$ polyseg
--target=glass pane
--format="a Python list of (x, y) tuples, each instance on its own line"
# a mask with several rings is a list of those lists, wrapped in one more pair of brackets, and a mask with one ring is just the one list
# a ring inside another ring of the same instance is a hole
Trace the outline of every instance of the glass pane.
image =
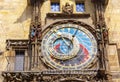
[(84, 3), (76, 3), (76, 11), (79, 12), (84, 12), (85, 10)]
[(22, 51), (16, 51), (15, 62), (15, 71), (23, 71), (24, 67), (24, 51), (20, 52)]
[(51, 11), (55, 12), (60, 11), (60, 7), (59, 3), (51, 3)]

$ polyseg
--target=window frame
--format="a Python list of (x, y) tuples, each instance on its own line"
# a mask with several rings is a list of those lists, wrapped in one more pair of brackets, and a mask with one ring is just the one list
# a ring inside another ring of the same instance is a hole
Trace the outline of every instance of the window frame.
[[(15, 50), (14, 71), (24, 71), (25, 68), (25, 50)], [(17, 57), (17, 55), (23, 55), (23, 67), (22, 70), (18, 70), (18, 69), (16, 69), (17, 64), (16, 64), (16, 57)], [(20, 54), (17, 54), (17, 53), (20, 53)], [(22, 54), (21, 54), (22, 53)]]
[[(50, 12), (56, 13), (61, 11), (60, 1), (59, 0), (57, 1), (52, 0), (50, 3)], [(51, 8), (53, 3), (59, 4), (59, 11), (52, 11), (52, 9)]]
[[(76, 1), (75, 4), (75, 12), (78, 13), (85, 13), (86, 11), (85, 1)], [(84, 4), (84, 11), (83, 12), (79, 11), (77, 11), (77, 4), (81, 4), (79, 3)]]

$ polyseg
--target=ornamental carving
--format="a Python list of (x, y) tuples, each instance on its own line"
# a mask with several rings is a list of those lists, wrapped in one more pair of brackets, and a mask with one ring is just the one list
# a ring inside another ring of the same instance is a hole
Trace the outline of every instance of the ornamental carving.
[(4, 78), (4, 82), (10, 82), (8, 81), (13, 82), (27, 82), (25, 81), (30, 82), (32, 81), (37, 82), (65, 82), (63, 81), (67, 82), (66, 81), (68, 82), (73, 80), (74, 81), (79, 81), (77, 82), (81, 81), (79, 82), (84, 81), (82, 82), (86, 81), (90, 81), (92, 82), (95, 77), (96, 79), (97, 70), (88, 70), (90, 71), (86, 70), (81, 71), (83, 70), (70, 71), (72, 70), (59, 70), (61, 71), (55, 70), (49, 70), (49, 71), (33, 72), (3, 72), (2, 75)]
[(68, 3), (66, 3), (65, 6), (62, 7), (62, 10), (64, 14), (69, 14), (69, 15), (73, 13), (73, 5), (71, 5)]

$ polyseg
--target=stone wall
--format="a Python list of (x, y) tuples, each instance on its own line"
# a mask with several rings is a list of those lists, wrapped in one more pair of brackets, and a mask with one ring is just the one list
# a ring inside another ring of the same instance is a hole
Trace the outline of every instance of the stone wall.
[[(10, 54), (6, 51), (5, 46), (6, 48), (6, 39), (27, 39), (28, 37), (29, 30), (29, 26), (31, 19), (31, 15), (29, 9), (30, 11), (30, 7), (27, 6), (27, 0), (0, 0), (0, 51), (2, 51), (5, 53), (1, 55), (0, 56), (0, 75), (2, 70), (3, 71), (6, 70), (8, 63), (6, 57), (8, 55)], [(0, 82), (2, 82), (2, 78), (3, 79), (1, 75), (0, 77)]]
[[(6, 51), (5, 46), (6, 48), (6, 40), (9, 39), (28, 39), (29, 34), (29, 30), (32, 14), (30, 5), (27, 4), (27, 0), (0, 0), (0, 44), (1, 42), (0, 46), (0, 50), (3, 51), (4, 51), (4, 55), (0, 56), (0, 61), (1, 59), (0, 66), (3, 66), (0, 69), (0, 70), (4, 70), (7, 63), (5, 57), (5, 56), (9, 55), (8, 54)], [(41, 9), (41, 18), (42, 26), (46, 25), (45, 24), (46, 14), (50, 12), (50, 0), (48, 0), (44, 2)], [(91, 1), (87, 1), (85, 2), (86, 4), (86, 9), (87, 13), (91, 13), (92, 16), (95, 14), (91, 12), (95, 11), (94, 10), (93, 7), (93, 3), (92, 5)], [(75, 1), (69, 0), (60, 0), (61, 5), (60, 6), (62, 10), (62, 5), (65, 5), (66, 2), (70, 2), (68, 3), (73, 4), (74, 8), (74, 13), (75, 11)], [(56, 0), (51, 0), (54, 1)], [(90, 8), (89, 6), (90, 4)], [(62, 12), (61, 10), (60, 12)]]
[[(118, 54), (118, 49), (120, 49), (120, 37), (119, 39), (120, 35), (120, 0), (109, 0), (108, 6), (106, 7), (105, 16), (107, 26), (109, 30), (109, 42), (108, 55), (112, 55), (115, 57), (110, 57), (109, 59), (113, 60), (109, 62), (113, 62), (112, 61), (117, 63), (117, 65), (119, 68), (115, 70), (117, 70), (120, 71), (120, 65), (119, 60), (118, 62), (119, 57), (118, 59), (119, 55), (118, 57), (119, 52)], [(116, 64), (112, 64), (115, 65), (116, 65)], [(115, 71), (114, 68), (113, 70)], [(116, 59), (113, 59), (114, 58)]]
[[(9, 55), (9, 53), (5, 50), (6, 44), (6, 39), (28, 39), (29, 29), (30, 24), (31, 20), (31, 7), (27, 5), (27, 0), (0, 0), (0, 50), (4, 52), (4, 54), (0, 56), (0, 71), (5, 71), (8, 63), (5, 56)], [(120, 47), (120, 13), (120, 0), (109, 0), (109, 2), (106, 8), (105, 14), (105, 18), (107, 26), (109, 29), (109, 45), (107, 46), (108, 48), (108, 55), (110, 66), (111, 71), (120, 71), (120, 64), (118, 60), (118, 54), (117, 49), (119, 49)], [(43, 27), (45, 24), (46, 13), (50, 12), (50, 0), (48, 0), (43, 3), (41, 11), (41, 15), (42, 19), (41, 18), (42, 24)], [(89, 14), (90, 12), (92, 17), (94, 14), (94, 10), (93, 5), (90, 0), (86, 1), (86, 9)], [(63, 5), (59, 5), (62, 7), (66, 2), (69, 2), (75, 6), (74, 1), (76, 0), (60, 0), (60, 3)], [(120, 82), (120, 79), (114, 79), (114, 82)], [(74, 7), (74, 11), (75, 13), (75, 9)], [(1, 80), (0, 82), (2, 82)]]
[[(119, 72), (120, 74), (120, 65), (119, 61), (120, 59), (118, 55), (120, 55), (118, 52), (118, 50), (120, 47), (120, 37), (119, 39), (120, 35), (120, 0), (109, 0), (109, 2), (106, 8), (105, 15), (106, 23), (109, 30), (109, 40), (108, 51), (108, 55), (110, 67), (110, 70), (113, 72)], [(120, 78), (119, 79), (115, 79), (112, 81), (116, 82), (120, 82)]]

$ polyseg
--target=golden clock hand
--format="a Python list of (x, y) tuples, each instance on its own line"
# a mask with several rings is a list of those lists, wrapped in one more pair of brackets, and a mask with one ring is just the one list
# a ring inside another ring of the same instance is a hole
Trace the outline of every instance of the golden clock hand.
[(68, 44), (66, 45), (69, 46), (69, 44), (62, 36), (62, 40), (66, 43), (64, 44)]
[(73, 41), (76, 34), (77, 34), (78, 30), (77, 28), (75, 32), (72, 36), (72, 37), (71, 41), (68, 46), (70, 48), (72, 43), (75, 43)]
[(66, 40), (60, 35), (63, 33), (59, 32), (57, 34), (57, 30), (55, 28), (54, 32), (59, 36), (60, 36), (65, 43), (65, 45), (66, 43), (68, 47), (69, 45), (68, 41), (67, 43)]

